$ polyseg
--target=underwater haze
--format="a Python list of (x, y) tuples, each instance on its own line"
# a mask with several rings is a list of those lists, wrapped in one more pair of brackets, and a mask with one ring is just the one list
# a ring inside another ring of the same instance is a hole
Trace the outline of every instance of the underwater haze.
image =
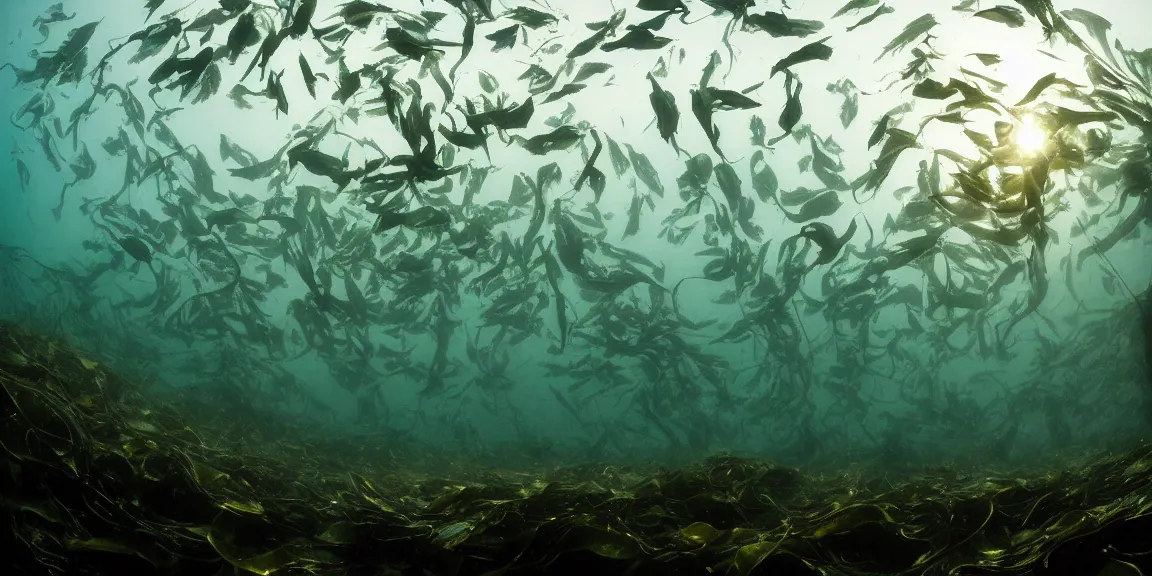
[(920, 1), (563, 0), (146, 0), (20, 1), (0, 7), (5, 39), (0, 87), (11, 153), (0, 175), (0, 319), (67, 340), (95, 359), (239, 435), (346, 437), (349, 443), (404, 443), (501, 465), (656, 460), (679, 463), (726, 451), (793, 465), (836, 468), (867, 461), (892, 470), (944, 461), (1013, 466), (1122, 445), (1145, 435), (1152, 420), (1146, 337), (1152, 261), (1147, 257), (1152, 187), (1152, 4), (1135, 0)]

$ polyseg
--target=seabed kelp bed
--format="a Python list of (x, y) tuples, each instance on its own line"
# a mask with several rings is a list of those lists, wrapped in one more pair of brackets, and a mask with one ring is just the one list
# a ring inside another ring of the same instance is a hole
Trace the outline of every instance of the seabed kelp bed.
[(826, 574), (1002, 574), (1137, 575), (1152, 566), (1152, 445), (1103, 458), (1063, 472), (1025, 478), (937, 467), (906, 480), (893, 480), (869, 470), (812, 477), (762, 461), (720, 455), (676, 470), (654, 467), (597, 465), (501, 470), (488, 461), (441, 461), (441, 476), (405, 468), (406, 447), (401, 444), (339, 442), (299, 444), (254, 438), (204, 442), (221, 431), (219, 422), (203, 426), (181, 418), (175, 407), (149, 399), (141, 388), (57, 342), (8, 326), (0, 327), (0, 427), (6, 573), (115, 574), (508, 574)]

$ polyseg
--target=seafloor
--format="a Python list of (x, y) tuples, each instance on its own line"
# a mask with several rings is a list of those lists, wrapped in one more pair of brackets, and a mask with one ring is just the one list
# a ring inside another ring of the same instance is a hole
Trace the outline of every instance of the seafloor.
[(895, 478), (864, 467), (813, 475), (759, 460), (719, 455), (675, 469), (654, 465), (587, 464), (509, 470), (417, 449), (388, 437), (294, 441), (291, 433), (270, 428), (226, 429), (171, 399), (160, 399), (65, 345), (10, 326), (0, 328), (0, 439), (5, 472), (0, 477), (7, 526), (0, 537), (7, 574), (410, 574), (414, 575), (611, 574), (1009, 574), (1136, 575), (1152, 566), (1152, 445), (1050, 470), (1008, 474), (940, 466)]

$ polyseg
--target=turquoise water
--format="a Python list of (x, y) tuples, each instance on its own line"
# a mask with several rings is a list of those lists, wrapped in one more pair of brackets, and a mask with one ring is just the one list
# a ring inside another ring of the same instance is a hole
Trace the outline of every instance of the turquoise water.
[[(11, 120), (0, 226), (4, 318), (69, 338), (118, 370), (212, 404), (333, 434), (399, 433), (479, 457), (515, 453), (546, 460), (693, 458), (724, 450), (796, 463), (987, 461), (1010, 463), (1141, 435), (1149, 412), (1139, 306), (1150, 277), (1145, 251), (1152, 60), (1137, 24), (1152, 17), (1147, 6), (1117, 1), (1091, 4), (1112, 28), (1101, 49), (1102, 22), (1073, 2), (1054, 2), (1056, 21), (1047, 40), (1041, 11), (917, 2), (858, 2), (860, 10), (814, 1), (735, 7), (690, 0), (649, 36), (627, 30), (659, 15), (662, 2), (553, 4), (492, 5), (495, 22), (474, 4), (395, 2), (378, 11), (320, 1), (309, 28), (287, 35), (264, 67), (259, 64), (263, 38), (302, 19), (296, 3), (161, 2), (149, 19), (143, 2), (63, 3), (56, 18), (46, 1), (7, 6), (6, 78), (2, 98)], [(82, 56), (52, 60), (72, 30), (91, 23), (83, 74), (67, 77)], [(675, 100), (678, 122), (657, 122), (652, 84)], [(156, 54), (139, 58), (139, 40), (101, 59), (148, 25)], [(998, 141), (996, 122), (1016, 127), (1011, 144)], [(257, 32), (250, 47), (236, 31), (246, 18)], [(459, 45), (472, 21), (475, 43), (465, 59)], [(65, 72), (36, 76), (37, 58)], [(987, 190), (956, 175), (988, 177)]]

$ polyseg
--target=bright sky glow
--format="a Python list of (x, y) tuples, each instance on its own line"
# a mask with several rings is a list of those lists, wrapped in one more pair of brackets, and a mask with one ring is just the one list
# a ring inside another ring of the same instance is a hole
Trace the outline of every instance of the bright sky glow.
[(1034, 115), (1030, 114), (1023, 115), (1020, 125), (1016, 129), (1017, 133), (1016, 138), (1016, 145), (1023, 154), (1028, 155), (1032, 155), (1041, 151), (1048, 137), (1042, 127), (1038, 126)]

